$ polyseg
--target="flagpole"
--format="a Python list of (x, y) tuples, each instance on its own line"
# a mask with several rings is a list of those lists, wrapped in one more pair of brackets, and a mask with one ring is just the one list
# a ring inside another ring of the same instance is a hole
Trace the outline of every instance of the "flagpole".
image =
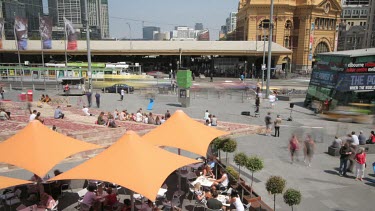
[(21, 78), (20, 76), (21, 82), (21, 89), (23, 89), (23, 73), (21, 65), (21, 62), (20, 53), (18, 40), (16, 32), (16, 24), (15, 26), (16, 18), (16, 13), (14, 12), (15, 21), (14, 24), (14, 34), (16, 43), (18, 58), (19, 67), (21, 71)]
[[(42, 61), (42, 65), (44, 68), (44, 53), (43, 42), (42, 33), (41, 29), (39, 29), (40, 33), (41, 45)], [(39, 21), (40, 24), (41, 20), (40, 13), (38, 13)]]
[[(64, 27), (65, 37), (64, 41), (65, 47), (65, 71), (67, 67), (67, 36), (66, 23), (64, 19)], [(65, 16), (64, 17), (65, 19)]]
[(43, 71), (44, 85), (44, 89), (46, 89), (45, 73), (44, 66), (45, 66), (44, 57), (44, 49), (43, 45), (42, 30), (40, 27), (41, 25), (40, 26), (41, 20), (40, 13), (38, 13), (39, 21), (39, 29), (40, 33), (41, 45), (42, 63)]
[(85, 9), (86, 13), (85, 15), (86, 23), (86, 37), (87, 51), (87, 55), (88, 69), (87, 73), (89, 81), (89, 92), (93, 91), (92, 90), (92, 78), (91, 61), (91, 56), (90, 41), (90, 37), (89, 20), (89, 16), (88, 5), (87, 0), (84, 1), (85, 5)]

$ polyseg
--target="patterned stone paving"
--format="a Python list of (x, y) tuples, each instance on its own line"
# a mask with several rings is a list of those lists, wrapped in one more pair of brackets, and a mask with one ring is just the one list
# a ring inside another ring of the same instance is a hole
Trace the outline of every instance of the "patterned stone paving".
[[(58, 131), (65, 135), (81, 140), (107, 147), (109, 146), (117, 140), (124, 134), (126, 130), (132, 130), (141, 135), (146, 133), (157, 126), (129, 121), (115, 121), (120, 127), (114, 129), (94, 124), (100, 111), (100, 110), (93, 108), (90, 109), (90, 113), (92, 113), (96, 116), (89, 117), (82, 114), (81, 108), (75, 107), (68, 107), (65, 105), (61, 105), (66, 118), (62, 119), (53, 119), (54, 110), (56, 106), (44, 104), (41, 109), (37, 107), (36, 103), (33, 103), (32, 109), (36, 109), (40, 112), (45, 125), (51, 128), (54, 124), (57, 127)], [(29, 114), (26, 110), (26, 104), (18, 102), (2, 102), (1, 106), (11, 113), (12, 120), (6, 121), (0, 121), (0, 142), (6, 140), (27, 125), (29, 118)], [(223, 122), (219, 121), (220, 125), (218, 129), (231, 132), (231, 136), (239, 136), (259, 132), (261, 127), (252, 125)], [(75, 155), (67, 159), (79, 159), (91, 157), (100, 152), (102, 150), (98, 150), (90, 153), (85, 152)], [(0, 169), (4, 170), (14, 169), (14, 167), (0, 164)], [(204, 123), (202, 120), (198, 120), (200, 122)]]

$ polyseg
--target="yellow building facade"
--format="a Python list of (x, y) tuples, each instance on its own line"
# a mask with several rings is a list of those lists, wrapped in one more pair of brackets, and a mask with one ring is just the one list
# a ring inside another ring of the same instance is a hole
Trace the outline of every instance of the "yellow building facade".
[[(335, 51), (337, 43), (337, 27), (339, 23), (342, 9), (339, 1), (335, 0), (274, 0), (273, 35), (271, 40), (293, 51), (292, 58), (286, 56), (273, 57), (272, 68), (296, 71), (302, 71), (311, 70), (312, 65), (315, 60), (316, 53)], [(262, 42), (269, 39), (270, 19), (270, 0), (239, 0), (237, 19), (237, 27), (236, 32), (237, 40), (245, 40)]]

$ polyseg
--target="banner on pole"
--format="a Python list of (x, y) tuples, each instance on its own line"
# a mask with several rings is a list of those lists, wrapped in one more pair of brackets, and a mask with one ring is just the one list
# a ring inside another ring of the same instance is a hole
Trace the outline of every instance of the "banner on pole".
[(17, 39), (18, 46), (18, 50), (27, 50), (28, 32), (28, 21), (27, 19), (22, 17), (16, 16), (15, 19), (15, 26), (14, 24), (15, 35)]
[(67, 50), (77, 50), (77, 35), (76, 31), (73, 26), (73, 24), (69, 20), (64, 17), (65, 30), (68, 42), (67, 46)]
[(4, 24), (4, 19), (2, 18), (0, 18), (0, 49), (2, 49), (2, 44), (3, 30), (4, 26), (3, 28)]
[(52, 20), (50, 17), (46, 16), (42, 17), (40, 17), (40, 23), (39, 27), (41, 39), (43, 49), (52, 49)]
[(315, 23), (311, 23), (310, 35), (309, 44), (309, 53), (308, 60), (311, 61), (313, 60), (313, 51), (314, 35), (315, 27)]

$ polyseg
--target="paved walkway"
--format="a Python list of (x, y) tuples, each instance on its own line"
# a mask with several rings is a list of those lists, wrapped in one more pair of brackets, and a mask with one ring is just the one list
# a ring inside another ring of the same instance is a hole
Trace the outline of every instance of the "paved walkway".
[[(265, 112), (271, 111), (273, 119), (279, 113), (284, 120), (282, 124), (280, 138), (257, 135), (246, 134), (236, 137), (238, 144), (237, 152), (242, 151), (249, 155), (257, 154), (265, 160), (265, 169), (256, 174), (255, 189), (269, 205), (273, 207), (273, 197), (266, 192), (264, 184), (270, 175), (278, 175), (284, 177), (287, 181), (287, 187), (292, 187), (301, 190), (303, 196), (302, 203), (294, 209), (297, 210), (373, 210), (373, 202), (375, 190), (374, 173), (369, 165), (366, 170), (366, 181), (358, 182), (351, 178), (338, 177), (336, 169), (339, 164), (339, 159), (326, 154), (327, 148), (336, 134), (341, 136), (353, 131), (358, 132), (362, 130), (367, 134), (374, 129), (373, 125), (368, 125), (335, 122), (319, 119), (310, 111), (300, 106), (304, 99), (294, 99), (296, 105), (292, 113), (293, 122), (284, 121), (290, 115), (289, 102), (279, 101), (274, 109), (267, 108), (264, 102), (261, 107), (261, 114), (258, 118), (239, 115), (243, 111), (249, 111), (253, 114), (254, 99), (247, 99), (243, 102), (239, 97), (227, 96), (220, 98), (196, 98), (191, 100), (191, 107), (187, 108), (178, 107), (177, 96), (161, 95), (156, 97), (153, 113), (162, 114), (168, 109), (172, 113), (178, 109), (182, 109), (193, 118), (202, 119), (206, 109), (218, 117), (219, 121), (232, 122), (243, 124), (263, 126)], [(297, 134), (302, 141), (307, 133), (312, 134), (317, 143), (317, 148), (311, 167), (304, 166), (302, 156), (299, 161), (292, 165), (289, 161), (289, 154), (287, 150), (287, 143), (292, 133)], [(137, 94), (126, 95), (124, 101), (116, 101), (120, 98), (118, 94), (102, 94), (102, 106), (104, 111), (112, 111), (116, 108), (134, 112), (141, 107), (145, 110), (149, 101), (144, 96)], [(277, 198), (276, 207), (280, 210), (286, 210), (291, 209), (283, 202), (281, 194)], [(375, 155), (368, 155), (368, 165), (375, 161)], [(19, 170), (6, 174), (22, 176)], [(194, 155), (184, 151), (182, 155), (194, 157)], [(233, 154), (229, 154), (229, 160), (233, 165)], [(72, 104), (76, 105), (75, 99), (71, 99)], [(62, 169), (69, 168), (65, 165)], [(79, 118), (87, 118), (80, 115)]]

